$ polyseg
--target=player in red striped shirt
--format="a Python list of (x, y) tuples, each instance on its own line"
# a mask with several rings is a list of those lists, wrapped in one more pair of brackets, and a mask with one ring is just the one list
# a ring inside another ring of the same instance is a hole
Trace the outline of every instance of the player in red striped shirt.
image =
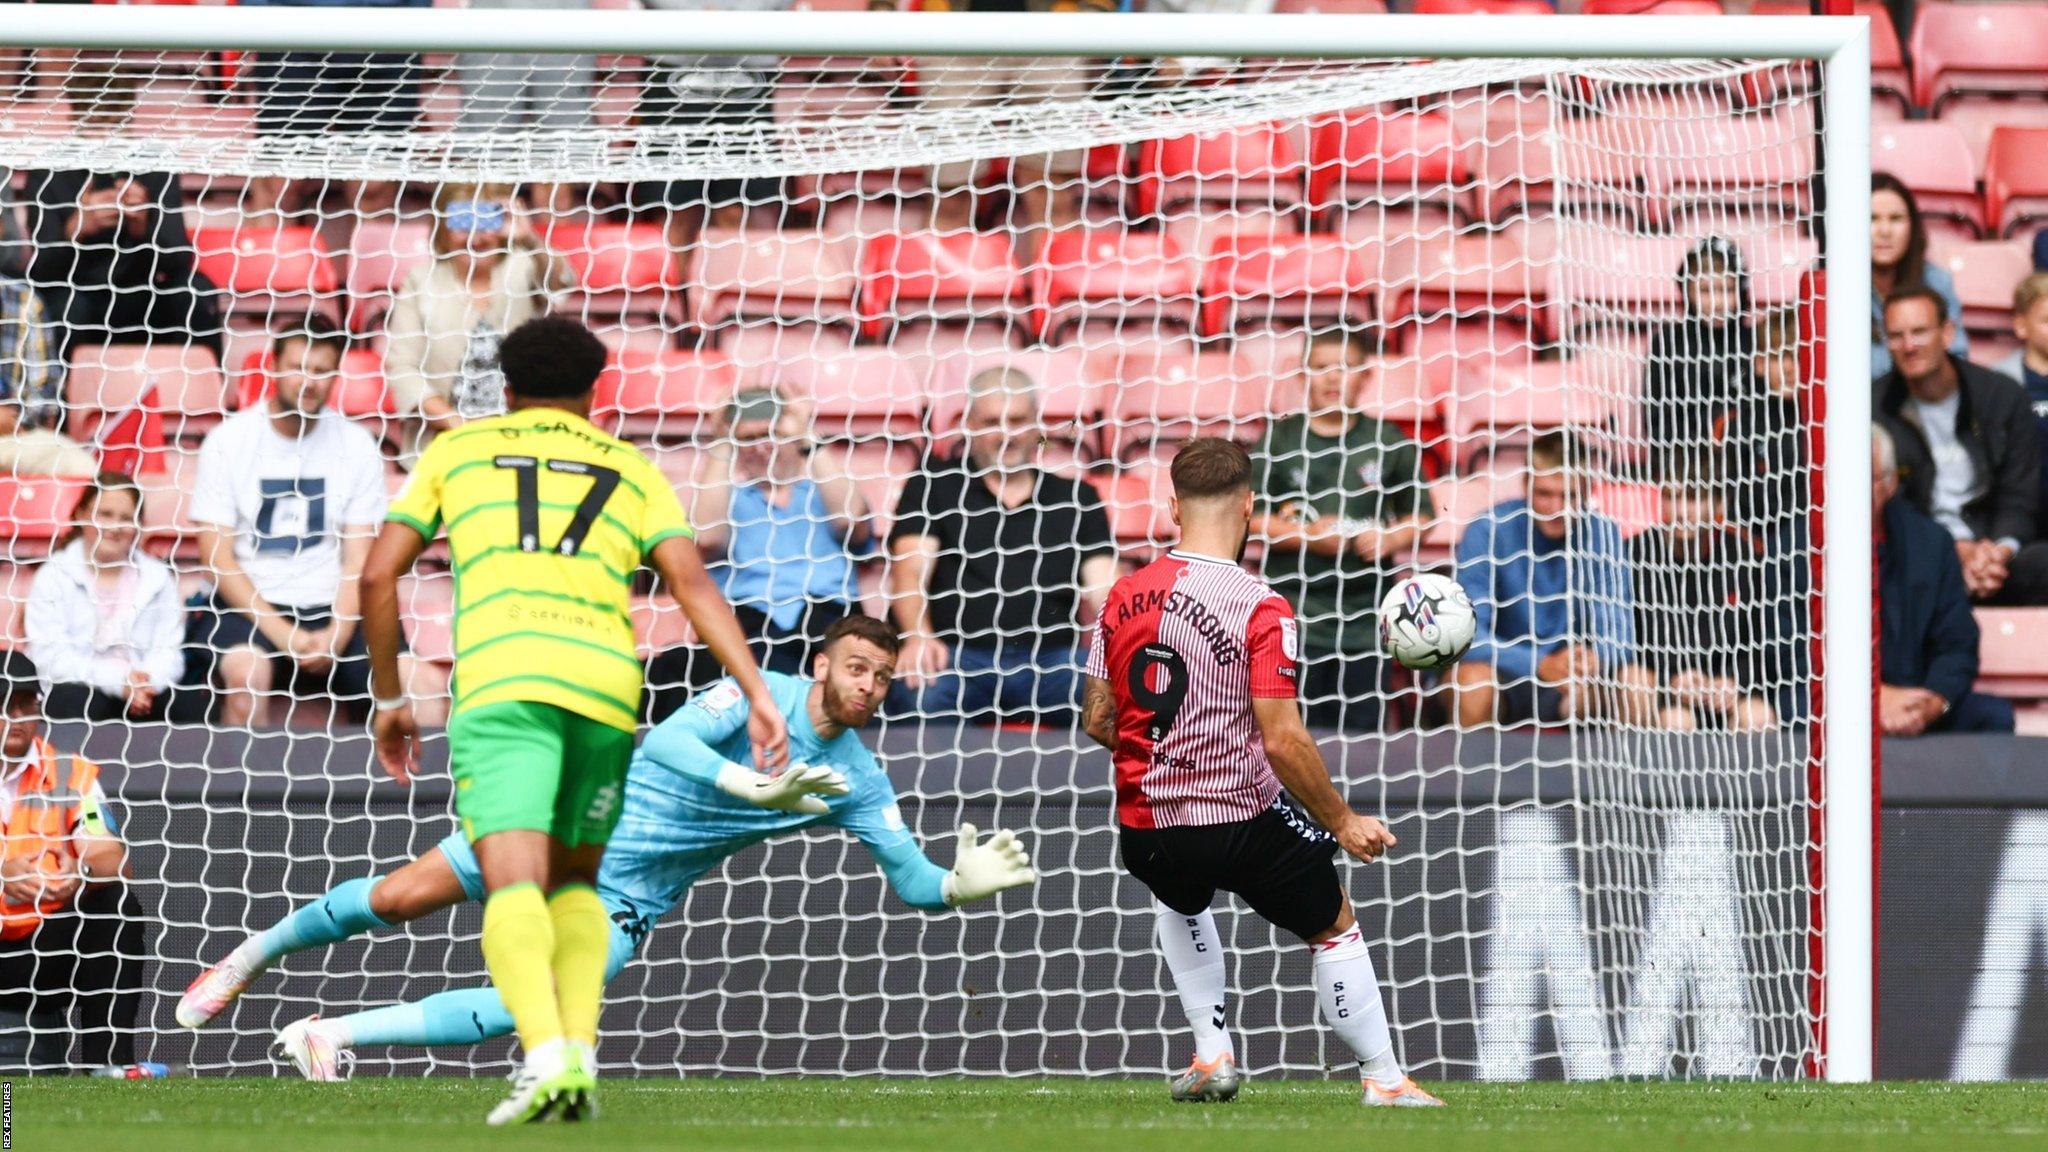
[(1358, 1056), (1365, 1104), (1387, 1106), (1439, 1106), (1399, 1066), (1371, 959), (1332, 856), (1337, 849), (1370, 863), (1396, 842), (1380, 820), (1354, 813), (1331, 781), (1298, 704), (1296, 624), (1288, 601), (1237, 565), (1252, 511), (1249, 457), (1241, 446), (1223, 439), (1200, 439), (1183, 446), (1172, 463), (1172, 515), (1182, 532), (1179, 548), (1114, 585), (1091, 638), (1083, 707), (1086, 732), (1114, 755), (1121, 858), (1155, 898), (1157, 934), (1198, 1047), (1193, 1064), (1171, 1083), (1176, 1100), (1229, 1100), (1240, 1084), (1228, 1030), (1222, 943), (1209, 907), (1218, 889), (1238, 894), (1255, 912), (1310, 944), (1322, 1016)]

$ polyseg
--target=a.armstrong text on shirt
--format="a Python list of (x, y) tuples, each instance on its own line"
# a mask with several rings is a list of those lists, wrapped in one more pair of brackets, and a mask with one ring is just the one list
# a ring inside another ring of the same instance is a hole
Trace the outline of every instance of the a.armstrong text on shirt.
[(1225, 622), (1193, 598), (1180, 590), (1151, 589), (1117, 604), (1115, 622), (1103, 621), (1109, 633), (1135, 616), (1157, 610), (1187, 621), (1210, 646), (1211, 655), (1219, 666), (1227, 667), (1245, 658), (1244, 641), (1231, 635)]

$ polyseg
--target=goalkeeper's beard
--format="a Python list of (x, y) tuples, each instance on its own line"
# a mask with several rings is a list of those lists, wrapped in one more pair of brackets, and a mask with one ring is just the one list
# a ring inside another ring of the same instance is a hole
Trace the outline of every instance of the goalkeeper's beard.
[(858, 729), (864, 727), (871, 719), (880, 706), (883, 696), (878, 694), (866, 707), (859, 705), (842, 692), (827, 678), (822, 685), (822, 707), (826, 717), (848, 729)]

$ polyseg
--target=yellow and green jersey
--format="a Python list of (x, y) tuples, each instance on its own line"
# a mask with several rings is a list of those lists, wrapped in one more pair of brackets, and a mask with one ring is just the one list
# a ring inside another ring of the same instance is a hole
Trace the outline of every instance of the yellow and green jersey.
[(454, 712), (508, 700), (547, 703), (629, 732), (636, 729), (643, 683), (630, 612), (631, 579), (647, 553), (667, 537), (695, 535), (668, 480), (636, 449), (565, 410), (532, 408), (467, 424), (432, 441), (386, 518), (417, 529), (428, 541), (445, 529), (455, 578)]

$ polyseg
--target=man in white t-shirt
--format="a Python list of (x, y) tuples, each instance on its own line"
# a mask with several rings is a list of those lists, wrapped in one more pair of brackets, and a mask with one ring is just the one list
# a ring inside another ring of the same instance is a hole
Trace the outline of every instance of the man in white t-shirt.
[[(359, 624), (357, 579), (386, 506), (383, 459), (371, 434), (326, 406), (345, 348), (338, 332), (308, 329), (282, 333), (272, 342), (271, 395), (265, 405), (233, 415), (209, 434), (199, 450), (198, 474), (189, 514), (199, 527), (202, 557), (213, 576), (212, 616), (200, 629), (204, 644), (216, 654), (216, 676), (222, 691), (220, 722), (239, 726), (254, 720), (258, 703), (275, 688), (326, 688), (353, 713), (361, 714), (368, 696), (368, 662)], [(417, 687), (418, 670), (407, 660), (406, 679)]]

